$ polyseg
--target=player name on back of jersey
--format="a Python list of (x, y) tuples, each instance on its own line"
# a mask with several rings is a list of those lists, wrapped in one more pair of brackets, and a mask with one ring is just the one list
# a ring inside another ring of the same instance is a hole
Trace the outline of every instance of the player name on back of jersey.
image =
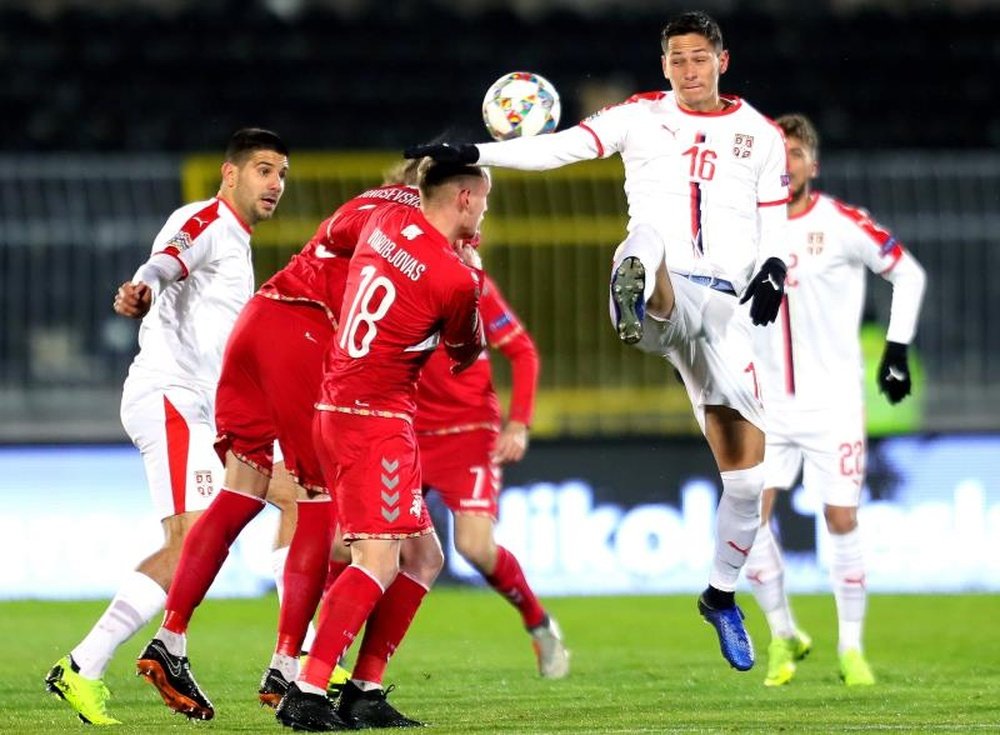
[(419, 193), (416, 189), (396, 187), (384, 187), (365, 191), (356, 198), (359, 199), (371, 198), (376, 199), (381, 199), (406, 205), (416, 208), (420, 206), (420, 197)]
[[(426, 265), (409, 253), (378, 228), (376, 227), (369, 236), (367, 241), (374, 251), (383, 257), (387, 262), (413, 281), (418, 281), (426, 269)], [(410, 239), (423, 233), (414, 225), (410, 225), (401, 233), (406, 237), (411, 227), (417, 230)]]

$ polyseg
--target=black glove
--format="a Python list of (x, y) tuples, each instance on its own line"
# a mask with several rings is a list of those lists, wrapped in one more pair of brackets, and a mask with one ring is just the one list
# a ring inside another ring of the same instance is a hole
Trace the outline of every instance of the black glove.
[(907, 345), (895, 342), (887, 341), (878, 370), (877, 377), (880, 392), (884, 394), (892, 405), (898, 403), (911, 392), (912, 383), (908, 365)]
[(740, 301), (741, 305), (752, 298), (750, 313), (753, 324), (758, 326), (771, 323), (776, 319), (784, 294), (784, 284), (787, 270), (785, 264), (779, 258), (771, 257), (765, 261), (749, 283)]
[(460, 144), (437, 143), (433, 144), (419, 144), (404, 149), (403, 154), (404, 158), (411, 159), (430, 157), (436, 161), (444, 163), (475, 164), (479, 159), (479, 152), (475, 144)]

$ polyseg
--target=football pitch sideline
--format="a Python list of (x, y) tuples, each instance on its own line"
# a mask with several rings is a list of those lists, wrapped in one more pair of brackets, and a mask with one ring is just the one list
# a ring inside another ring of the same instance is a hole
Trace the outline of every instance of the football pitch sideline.
[[(695, 609), (696, 596), (563, 598), (548, 599), (548, 608), (562, 625), (572, 656), (572, 674), (564, 681), (541, 680), (536, 673), (529, 639), (512, 608), (489, 590), (437, 589), (427, 598), (410, 634), (389, 667), (386, 682), (398, 685), (389, 700), (405, 714), (426, 722), (434, 733), (575, 733), (772, 732), (805, 733), (876, 732), (1000, 732), (1000, 595), (871, 596), (866, 651), (879, 682), (874, 687), (847, 689), (838, 681), (835, 610), (830, 595), (799, 596), (794, 601), (800, 626), (814, 637), (814, 649), (790, 685), (773, 689), (763, 687), (768, 637), (763, 619), (749, 593), (740, 595), (758, 651), (757, 665), (748, 673), (736, 673), (721, 659), (713, 630), (701, 621)], [(155, 623), (123, 647), (105, 679), (113, 694), (108, 712), (125, 723), (112, 731), (124, 733), (198, 732), (288, 732), (275, 721), (272, 711), (258, 707), (255, 690), (272, 648), (278, 605), (274, 595), (252, 600), (207, 600), (198, 611), (190, 632), (189, 649), (193, 670), (217, 709), (213, 722), (191, 723), (167, 710), (153, 689), (134, 675), (134, 658), (155, 630)], [(0, 733), (56, 733), (86, 731), (65, 703), (44, 692), (43, 678), (51, 665), (79, 641), (107, 602), (0, 602)]]

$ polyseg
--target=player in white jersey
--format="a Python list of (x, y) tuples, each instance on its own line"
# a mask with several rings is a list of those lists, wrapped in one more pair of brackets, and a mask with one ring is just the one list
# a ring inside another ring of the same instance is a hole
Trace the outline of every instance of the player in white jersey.
[(142, 319), (139, 335), (140, 348), (124, 384), (121, 411), (124, 428), (142, 455), (151, 495), (164, 531), (164, 546), (139, 563), (85, 639), (54, 665), (46, 678), (48, 690), (64, 699), (86, 723), (118, 724), (105, 709), (109, 691), (101, 679), (116, 649), (162, 609), (187, 531), (211, 500), (222, 477), (222, 466), (213, 449), (215, 438), (214, 403), (223, 350), (232, 325), (254, 288), (249, 234), (254, 223), (271, 218), (283, 193), (288, 166), (287, 149), (277, 134), (250, 127), (238, 131), (231, 137), (221, 169), (222, 182), (216, 198), (185, 205), (174, 212), (154, 240), (150, 257), (116, 293), (113, 309), (120, 315)]
[(875, 682), (862, 650), (862, 629), (866, 605), (865, 575), (856, 514), (866, 465), (861, 349), (858, 338), (868, 269), (892, 283), (893, 293), (885, 350), (878, 375), (879, 387), (892, 404), (901, 401), (911, 390), (906, 349), (915, 332), (925, 285), (925, 273), (919, 264), (890, 233), (875, 223), (866, 212), (811, 189), (811, 182), (818, 172), (818, 135), (806, 117), (790, 114), (777, 120), (787, 138), (792, 197), (789, 207), (786, 294), (775, 327), (756, 333), (757, 359), (768, 410), (762, 524), (747, 563), (747, 576), (771, 629), (766, 686), (789, 683), (795, 674), (795, 663), (812, 647), (809, 637), (797, 629), (784, 589), (783, 561), (770, 524), (776, 493), (793, 485), (801, 469), (805, 486), (821, 494), (832, 549), (831, 578), (839, 620), (839, 655), (841, 676), (847, 685), (867, 685)]
[[(778, 254), (784, 250), (788, 191), (784, 139), (779, 129), (741, 98), (719, 94), (719, 79), (730, 63), (718, 24), (702, 11), (675, 16), (661, 32), (662, 68), (672, 90), (640, 94), (602, 111), (571, 129), (550, 135), (477, 145), (434, 144), (414, 147), (404, 154), (524, 169), (549, 169), (577, 161), (619, 154), (623, 160), (629, 215), (628, 234), (615, 253), (611, 283), (612, 314), (621, 340), (669, 359), (683, 378), (697, 418), (720, 468), (723, 490), (717, 513), (717, 538), (709, 585), (697, 603), (702, 616), (716, 628), (724, 657), (735, 669), (748, 670), (755, 656), (733, 593), (759, 524), (759, 500), (763, 485), (763, 419), (749, 325), (773, 322), (780, 304), (786, 268)], [(748, 316), (738, 305), (752, 299)]]

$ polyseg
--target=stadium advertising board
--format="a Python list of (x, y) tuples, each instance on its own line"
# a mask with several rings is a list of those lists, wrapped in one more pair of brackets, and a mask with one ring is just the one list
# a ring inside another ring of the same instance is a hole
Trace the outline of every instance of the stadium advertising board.
[[(517, 555), (534, 587), (540, 595), (693, 592), (703, 587), (710, 561), (719, 486), (710, 454), (700, 441), (656, 439), (625, 442), (590, 441), (536, 442), (523, 462), (507, 471), (497, 538)], [(146, 551), (157, 549), (161, 536), (158, 520), (151, 516), (141, 461), (132, 446), (21, 447), (0, 447), (0, 548), (6, 563), (0, 571), (0, 599), (109, 597)], [(867, 585), (872, 592), (1000, 591), (1000, 560), (990, 542), (1000, 536), (1000, 435), (889, 438), (872, 444), (860, 518), (868, 565)], [(818, 498), (799, 487), (781, 497), (778, 510), (786, 555), (789, 591), (826, 590), (828, 546)], [(271, 589), (270, 555), (278, 513), (269, 507), (242, 533), (212, 590), (214, 596), (253, 596)], [(475, 573), (453, 552), (445, 510), (432, 501), (448, 556), (442, 580), (475, 580)]]

